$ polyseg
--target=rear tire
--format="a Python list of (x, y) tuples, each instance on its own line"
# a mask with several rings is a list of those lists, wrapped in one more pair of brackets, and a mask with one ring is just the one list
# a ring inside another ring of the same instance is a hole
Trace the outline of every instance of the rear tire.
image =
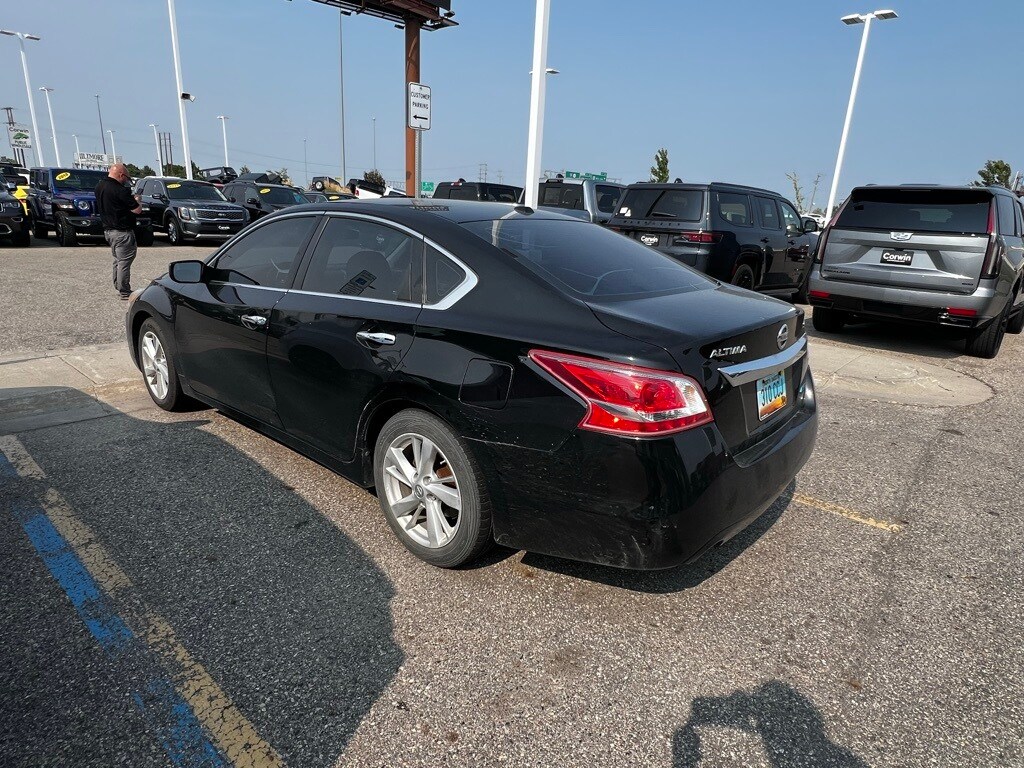
[(1011, 296), (1004, 309), (999, 316), (981, 328), (971, 330), (968, 335), (965, 346), (966, 353), (971, 356), (989, 359), (995, 358), (1000, 348), (1007, 329), (1013, 300)]
[(55, 235), (58, 242), (62, 247), (73, 247), (77, 245), (77, 237), (72, 226), (65, 215), (61, 213), (56, 215), (55, 228)]
[[(475, 560), (493, 545), (492, 508), (482, 472), (465, 444), (445, 422), (424, 411), (409, 408), (396, 414), (385, 424), (376, 441), (374, 453), (374, 478), (379, 500), (387, 522), (406, 548), (422, 560), (438, 567), (454, 568)], [(423, 452), (429, 449), (429, 457)]]
[(149, 393), (155, 404), (166, 411), (177, 411), (186, 409), (193, 402), (183, 393), (172, 352), (168, 346), (166, 337), (154, 320), (150, 317), (140, 326), (137, 338), (137, 346), (139, 363), (144, 375), (144, 382)]
[(848, 320), (848, 313), (844, 311), (823, 307), (813, 307), (812, 322), (814, 328), (819, 331), (827, 333), (840, 333)]
[(811, 265), (804, 275), (800, 286), (793, 295), (793, 303), (798, 304), (808, 304), (809, 300), (808, 294), (810, 275), (813, 269), (813, 265)]
[(756, 278), (753, 270), (749, 265), (740, 264), (733, 275), (732, 282), (733, 285), (750, 290), (755, 290), (755, 286)]

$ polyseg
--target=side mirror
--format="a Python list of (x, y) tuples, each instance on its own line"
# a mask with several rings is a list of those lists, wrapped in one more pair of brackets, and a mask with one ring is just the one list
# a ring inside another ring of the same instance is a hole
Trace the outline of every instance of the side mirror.
[(233, 197), (227, 197), (228, 201), (233, 203), (236, 202), (236, 198), (232, 196)]
[(262, 207), (259, 199), (252, 197), (246, 199), (246, 204)]
[(202, 282), (205, 268), (204, 262), (196, 260), (186, 260), (169, 263), (169, 278), (175, 282), (185, 284), (196, 284)]
[(804, 218), (803, 221), (803, 228), (805, 233), (810, 233), (818, 231), (819, 227), (817, 221), (811, 218)]

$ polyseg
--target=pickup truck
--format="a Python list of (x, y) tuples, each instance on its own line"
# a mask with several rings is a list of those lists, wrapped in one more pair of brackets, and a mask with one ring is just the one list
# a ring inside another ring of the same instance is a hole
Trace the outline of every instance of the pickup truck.
[(568, 180), (556, 178), (543, 180), (539, 185), (538, 207), (604, 225), (611, 218), (626, 187), (616, 183), (592, 180)]
[[(29, 194), (27, 200), (33, 227), (33, 236), (37, 239), (46, 238), (52, 228), (59, 244), (63, 246), (75, 246), (80, 237), (104, 238), (103, 228), (96, 206), (94, 190), (98, 182), (108, 174), (102, 171), (71, 168), (33, 168), (30, 172)], [(146, 205), (137, 217), (135, 230), (138, 245), (145, 247), (153, 244), (153, 232)]]

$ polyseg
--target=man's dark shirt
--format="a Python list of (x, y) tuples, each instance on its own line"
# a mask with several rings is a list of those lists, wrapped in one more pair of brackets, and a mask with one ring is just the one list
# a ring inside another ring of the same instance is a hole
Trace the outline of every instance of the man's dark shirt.
[(124, 185), (116, 181), (108, 176), (100, 180), (95, 189), (97, 211), (101, 217), (103, 229), (130, 230), (134, 228), (136, 218), (132, 211), (140, 205)]

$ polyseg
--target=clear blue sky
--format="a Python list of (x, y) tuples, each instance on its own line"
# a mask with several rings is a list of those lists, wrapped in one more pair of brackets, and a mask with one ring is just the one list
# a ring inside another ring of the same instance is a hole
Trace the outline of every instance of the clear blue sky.
[[(543, 167), (607, 172), (626, 181), (646, 179), (656, 148), (669, 148), (671, 174), (689, 180), (726, 180), (792, 192), (784, 173), (795, 170), (808, 184), (821, 172), (817, 203), (826, 198), (862, 28), (841, 25), (841, 15), (874, 9), (851, 0), (733, 0), (727, 3), (685, 0), (552, 0), (549, 64), (562, 72), (549, 80)], [(840, 191), (867, 182), (966, 182), (990, 157), (1023, 166), (1024, 104), (1018, 55), (1024, 12), (1022, 0), (888, 0), (902, 18), (873, 25)], [(200, 167), (222, 162), (219, 114), (227, 114), (232, 165), (258, 169), (287, 167), (296, 181), (304, 182), (302, 139), (308, 138), (309, 174), (338, 174), (338, 13), (310, 0), (176, 0), (185, 89), (198, 95), (188, 112), (193, 155)], [(156, 164), (150, 122), (174, 133), (175, 160), (182, 160), (166, 5), (164, 0), (4, 0), (0, 26), (42, 36), (41, 43), (27, 43), (33, 88), (50, 85), (62, 154), (70, 159), (76, 132), (84, 151), (100, 151), (94, 93), (101, 92), (105, 127), (115, 129), (118, 152), (129, 162)], [(476, 179), (479, 163), (487, 162), (490, 179), (523, 183), (535, 4), (530, 0), (452, 0), (459, 27), (422, 35), (422, 79), (433, 87), (433, 128), (424, 138), (424, 180)], [(377, 163), (387, 179), (404, 179), (403, 32), (378, 19), (352, 16), (345, 19), (347, 148), (350, 177), (372, 165), (371, 116), (377, 117)], [(0, 106), (15, 106), (18, 120), (29, 123), (16, 40), (0, 37)], [(44, 139), (50, 138), (44, 102), (37, 91), (36, 109)]]

